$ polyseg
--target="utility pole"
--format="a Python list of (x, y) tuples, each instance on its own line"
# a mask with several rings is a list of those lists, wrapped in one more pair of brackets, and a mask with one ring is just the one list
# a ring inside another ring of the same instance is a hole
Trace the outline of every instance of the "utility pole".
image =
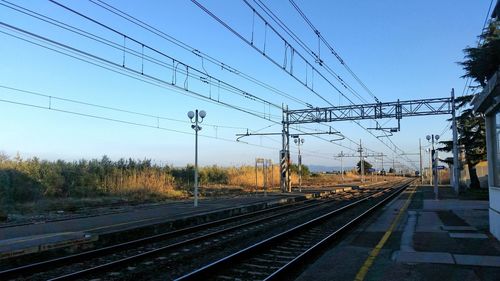
[(363, 182), (364, 182), (364, 161), (362, 153), (363, 152), (361, 140), (360, 138), (360, 145), (358, 151), (360, 154), (360, 181)]
[(451, 94), (452, 117), (453, 144), (453, 185), (454, 189), (457, 194), (459, 193), (460, 181), (459, 163), (458, 146), (458, 134), (456, 118), (456, 114), (455, 101), (454, 90), (452, 87)]
[(395, 162), (395, 156), (393, 153), (393, 157), (392, 161), (393, 159), (392, 163), (392, 167), (394, 176), (396, 175)]
[(421, 183), (422, 185), (424, 180), (423, 175), (423, 168), (422, 155), (422, 151), (421, 140), (419, 137), (419, 156), (420, 172)]
[(342, 150), (341, 153), (337, 156), (340, 157), (341, 171), (341, 177), (343, 183), (344, 181), (344, 177), (343, 162), (343, 157), (346, 156), (342, 153), (344, 152)]
[(384, 171), (385, 173), (384, 166), (384, 155), (382, 152), (381, 157), (381, 164), (382, 168), (381, 166), (381, 171)]

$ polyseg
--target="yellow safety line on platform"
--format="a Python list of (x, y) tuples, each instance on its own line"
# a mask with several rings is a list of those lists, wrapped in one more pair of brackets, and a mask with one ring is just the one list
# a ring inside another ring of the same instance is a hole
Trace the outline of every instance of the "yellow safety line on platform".
[(372, 251), (356, 275), (354, 279), (356, 281), (363, 281), (365, 278), (375, 259), (378, 255), (392, 233), (394, 229), (399, 221), (402, 215), (411, 202), (411, 199), (415, 191), (415, 187), (411, 191), (410, 195), (403, 206), (399, 211), (396, 217), (391, 224), (389, 228), (381, 239)]

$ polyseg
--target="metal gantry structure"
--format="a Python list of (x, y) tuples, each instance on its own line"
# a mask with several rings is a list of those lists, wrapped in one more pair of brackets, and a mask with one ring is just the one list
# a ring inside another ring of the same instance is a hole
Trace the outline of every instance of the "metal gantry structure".
[(338, 106), (292, 110), (288, 110), (287, 106), (283, 106), (282, 121), (282, 149), (280, 152), (280, 184), (282, 192), (291, 192), (290, 171), (290, 125), (312, 123), (327, 123), (332, 122), (374, 119), (395, 118), (398, 122), (397, 132), (400, 128), (400, 120), (404, 117), (426, 116), (433, 115), (452, 115), (453, 143), (453, 157), (454, 161), (453, 170), (453, 179), (455, 191), (458, 191), (458, 157), (457, 130), (455, 116), (456, 115), (454, 90), (452, 88), (451, 97), (412, 100), (389, 102), (381, 102), (369, 104), (365, 104)]

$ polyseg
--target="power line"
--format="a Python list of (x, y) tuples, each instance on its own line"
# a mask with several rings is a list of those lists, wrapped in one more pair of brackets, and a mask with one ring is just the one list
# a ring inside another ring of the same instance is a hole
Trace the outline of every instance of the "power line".
[[(115, 63), (106, 60), (78, 49), (74, 48), (35, 34), (26, 31), (3, 23), (3, 25), (14, 30), (19, 33), (33, 37), (40, 41), (48, 43), (63, 50), (70, 52), (70, 54), (27, 40), (23, 38), (16, 37), (16, 38), (27, 41), (34, 44), (57, 52), (95, 65), (135, 79), (141, 80), (160, 87), (171, 86), (164, 81), (147, 75), (142, 72), (138, 72), (132, 69), (125, 69), (133, 75), (123, 73), (123, 66), (120, 66)], [(262, 118), (258, 113), (253, 114), (249, 110), (239, 107), (218, 101), (217, 102), (210, 100), (209, 101), (236, 109), (256, 116)], [(177, 86), (175, 90), (186, 95), (186, 92), (193, 93), (198, 96), (198, 94), (188, 89)], [(114, 69), (101, 65), (101, 63), (106, 63)], [(265, 120), (277, 123), (277, 121), (273, 121), (269, 118), (264, 118)], [(74, 54), (81, 56), (77, 58)], [(4, 33), (11, 36), (13, 34)], [(94, 62), (100, 63), (98, 65)], [(203, 95), (202, 97), (206, 99)]]
[[(254, 0), (255, 3), (281, 28), (300, 46), (322, 67), (333, 77), (347, 90), (363, 102), (367, 103), (368, 101), (365, 99), (354, 89), (347, 83), (329, 66), (322, 60), (319, 55), (314, 52), (308, 45), (288, 27), (278, 16), (260, 0)], [(242, 0), (252, 9), (254, 9), (246, 0)], [(342, 92), (342, 96), (346, 97)], [(349, 98), (348, 100), (352, 102)]]
[[(317, 95), (320, 95), (306, 83), (302, 82), (301, 80), (294, 76), (292, 72), (285, 68), (281, 66), (273, 59), (265, 54), (265, 49), (264, 51), (255, 46), (252, 41), (250, 41), (237, 31), (231, 27), (224, 21), (209, 10), (201, 4), (196, 0), (190, 0), (197, 6), (214, 19), (235, 35), (254, 49), (258, 52), (262, 54), (270, 61), (283, 70), (290, 74), (298, 81), (311, 91)], [(328, 83), (335, 89), (351, 103), (354, 104), (352, 100), (351, 100), (344, 94), (335, 86), (322, 74), (307, 61), (307, 59), (294, 49), (282, 35), (259, 14), (246, 0), (243, 0), (249, 8), (251, 8), (254, 14), (258, 16), (265, 24), (265, 28), (270, 28), (285, 44), (285, 49), (287, 46), (293, 49), (296, 54), (300, 56), (311, 68), (311, 70), (317, 73)], [(383, 144), (391, 150), (394, 149), (391, 147), (367, 129), (362, 126), (359, 122), (354, 122), (359, 126), (365, 130), (370, 134), (375, 137)], [(332, 106), (334, 105), (322, 97), (322, 99)], [(352, 140), (352, 139), (345, 137), (353, 143), (357, 143)]]
[[(104, 2), (100, 0), (95, 1), (89, 0), (91, 2), (131, 22), (177, 45), (185, 49), (190, 51), (199, 56), (206, 58), (210, 61), (224, 68), (226, 68), (231, 72), (237, 74), (243, 74), (240, 71), (228, 66), (228, 65), (221, 62), (188, 45), (170, 36), (146, 23), (120, 10), (115, 7)], [(309, 107), (311, 106), (310, 104), (299, 100), (303, 104)], [(249, 76), (251, 80), (256, 79)], [(340, 144), (334, 143), (336, 145)]]
[[(195, 135), (191, 132), (186, 132), (161, 126), (160, 127), (159, 120), (165, 120), (183, 123), (187, 123), (191, 124), (191, 122), (182, 120), (135, 111), (114, 107), (107, 106), (71, 99), (21, 89), (3, 85), (0, 85), (0, 88), (34, 96), (47, 98), (47, 106), (44, 106), (11, 100), (5, 99), (0, 99), (0, 102), (35, 108), (49, 110), (57, 112), (86, 117), (108, 121), (130, 125), (155, 129), (189, 135)], [(107, 117), (100, 115), (92, 114), (64, 109), (55, 107), (54, 100), (57, 100), (106, 110), (140, 116), (149, 117), (158, 121), (159, 122), (155, 125), (140, 123), (133, 121)], [(237, 143), (242, 143), (258, 147), (275, 150), (276, 148), (244, 142), (238, 142), (230, 139), (207, 135), (199, 135), (203, 137)], [(204, 123), (207, 126), (215, 126), (219, 128), (238, 129), (246, 129), (241, 127), (228, 126), (216, 124)], [(322, 154), (316, 154), (307, 150), (304, 150), (308, 155), (320, 158), (330, 159)], [(263, 128), (250, 131), (256, 132), (272, 127), (273, 123)]]
[[(265, 50), (260, 49), (251, 41), (246, 38), (240, 33), (231, 27), (225, 22), (197, 1), (195, 0), (191, 0), (192, 2), (231, 32), (258, 52), (265, 56), (269, 60), (278, 67), (283, 69), (283, 65), (279, 63), (274, 59), (266, 55)], [(332, 105), (327, 99), (314, 90), (313, 86), (305, 80), (305, 81), (293, 74), (293, 71), (288, 71), (288, 69), (284, 69), (286, 71), (296, 80), (307, 88), (318, 97), (325, 102)], [(304, 56), (297, 52), (292, 49), (292, 53), (297, 54), (306, 64), (311, 70), (311, 73), (316, 73), (322, 77), (338, 92), (343, 95), (343, 93), (334, 85), (320, 72), (311, 64), (307, 60)], [(253, 9), (256, 14), (266, 23), (266, 28), (268, 27), (274, 31), (280, 38), (284, 43), (285, 41), (285, 46), (291, 46), (286, 39), (281, 36), (269, 23), (263, 19), (261, 15), (255, 12), (255, 9)], [(349, 99), (346, 95), (345, 99)]]
[[(98, 57), (81, 51), (75, 48), (69, 47), (69, 51), (81, 56), (83, 54), (89, 56), (84, 58), (75, 56), (75, 55), (66, 53), (47, 46), (42, 45), (33, 41), (0, 31), (2, 33), (36, 45), (71, 57), (106, 69), (129, 77), (143, 81), (150, 84), (164, 88), (166, 83), (163, 81), (147, 75), (133, 70), (127, 69), (126, 70), (131, 72), (132, 75), (122, 72), (124, 69), (111, 62), (111, 67), (117, 68), (117, 70), (98, 64), (102, 62), (110, 62)], [(1, 22), (0, 25), (13, 29), (16, 32), (33, 37), (41, 41), (47, 41), (54, 46), (65, 50), (66, 45), (57, 42), (21, 29), (9, 25)], [(269, 119), (253, 113), (243, 108), (217, 101), (213, 102), (220, 105), (226, 105), (230, 107), (272, 122), (276, 124), (281, 124), (280, 122)], [(177, 92), (186, 95), (186, 92), (192, 92), (186, 89)], [(319, 138), (325, 141), (329, 141), (327, 139)], [(97, 61), (98, 63), (92, 62), (91, 60)], [(147, 79), (153, 80), (151, 82)], [(167, 86), (171, 86), (169, 83)], [(180, 90), (179, 88), (174, 90)]]
[(201, 58), (202, 58), (202, 64), (204, 59), (218, 66), (222, 69), (239, 76), (277, 94), (296, 102), (305, 106), (310, 106), (310, 104), (302, 100), (284, 92), (233, 67), (179, 40), (171, 36), (147, 23), (101, 0), (88, 0), (92, 3), (146, 30), (188, 51)]
[[(153, 125), (115, 118), (107, 117), (99, 115), (86, 113), (77, 111), (58, 108), (49, 102), (46, 107), (44, 106), (11, 100), (5, 99), (0, 99), (0, 102), (35, 108), (47, 110), (79, 116), (125, 124), (135, 126), (155, 129), (187, 135), (194, 135), (194, 133), (169, 128), (160, 126), (159, 124)], [(58, 97), (15, 88), (3, 86), (0, 85), (0, 87), (6, 89), (49, 98), (53, 99), (57, 99), (89, 106), (114, 111), (125, 112), (136, 115), (148, 116), (152, 116), (156, 118), (155, 116), (147, 113), (143, 113), (105, 106), (94, 104)], [(215, 136), (200, 134), (200, 136), (207, 138), (225, 141), (227, 142), (238, 143), (234, 140)], [(269, 149), (275, 150), (278, 148), (274, 147), (265, 146), (254, 144), (244, 143), (249, 145)], [(213, 126), (213, 125), (206, 124), (206, 125)]]
[[(121, 108), (114, 107), (101, 105), (93, 103), (86, 102), (73, 99), (64, 98), (52, 95), (49, 95), (37, 92), (25, 90), (13, 87), (0, 84), (0, 88), (1, 88), (29, 95), (47, 98), (50, 104), (53, 100), (57, 100), (86, 106), (101, 109), (117, 112), (146, 117), (149, 117), (156, 120), (163, 120), (181, 123), (187, 124), (191, 124), (191, 121), (177, 119), (158, 115), (154, 115), (149, 113), (144, 113)], [(230, 126), (217, 124), (203, 123), (207, 126), (215, 126), (219, 128), (236, 129), (248, 129), (243, 127)]]
[[(467, 77), (462, 92), (461, 97), (463, 97), (469, 94), (473, 80), (471, 77)], [(484, 34), (486, 27), (487, 24), (490, 17), (490, 14), (493, 3), (493, 0), (491, 0), (482, 26), (481, 33)], [(450, 120), (445, 126), (440, 134), (443, 135), (446, 133), (450, 130), (451, 130), (451, 125), (452, 121)], [(478, 48), (481, 45), (483, 38), (484, 40), (483, 36), (480, 36), (477, 45)], [(457, 109), (457, 115), (460, 115), (459, 110), (461, 109)]]
[[(260, 0), (254, 0), (255, 3), (269, 16), (291, 37), (307, 52), (311, 54), (322, 67), (326, 68), (331, 70), (325, 62), (321, 60), (319, 56), (319, 51), (317, 54), (308, 47), (306, 43), (305, 43), (282, 21)], [(371, 135), (375, 137), (383, 144), (391, 150), (397, 151), (397, 149), (402, 150), (395, 145), (389, 138), (386, 132), (383, 131), (384, 137), (388, 138), (391, 143), (394, 147), (394, 149), (387, 144), (372, 132), (364, 127), (358, 121), (352, 121), (360, 127), (365, 130)], [(350, 69), (330, 45), (328, 45), (331, 50), (344, 65), (346, 67), (350, 70)], [(361, 101), (368, 102), (358, 94), (352, 90), (350, 92), (357, 96)], [(337, 78), (347, 88), (344, 83), (342, 78), (333, 72), (333, 76)], [(255, 14), (255, 9), (245, 0), (243, 0), (253, 11)], [(351, 138), (345, 137), (350, 141), (356, 144)], [(261, 17), (261, 19), (265, 21), (260, 14), (256, 13)], [(376, 101), (379, 102), (377, 98), (373, 95)], [(351, 104), (355, 104), (350, 100), (348, 99)], [(318, 30), (312, 26), (314, 31)], [(352, 71), (353, 76), (357, 77)], [(378, 125), (378, 120), (374, 120), (375, 121)], [(324, 38), (322, 39), (328, 44)], [(363, 85), (362, 81), (358, 81)], [(372, 92), (368, 89), (367, 89), (370, 93)], [(307, 21), (309, 21), (307, 18), (306, 16)]]
[[(172, 80), (170, 83), (174, 87), (182, 88), (187, 91), (187, 77), (197, 79), (205, 83), (210, 83), (219, 89), (223, 89), (249, 99), (277, 108), (281, 108), (280, 106), (260, 98), (201, 71), (149, 46), (118, 31), (101, 24), (100, 25), (121, 36), (125, 39), (130, 40), (142, 46), (142, 50), (146, 48), (159, 55), (171, 61), (171, 64), (159, 60), (144, 54), (144, 51), (140, 52), (131, 49), (93, 34), (53, 19), (19, 6), (3, 0), (2, 1), (14, 6), (17, 8), (13, 8), (3, 4), (2, 5), (38, 19), (69, 31), (79, 35), (111, 47), (115, 49), (134, 56), (144, 61), (145, 60), (172, 71)], [(177, 72), (186, 76), (183, 87), (177, 86)], [(106, 62), (119, 66), (118, 64), (87, 53), (85, 55), (94, 57)], [(54, 41), (50, 43), (55, 43), (60, 46), (62, 45), (67, 49), (71, 47)], [(124, 62), (120, 67), (129, 69)], [(201, 97), (206, 98), (206, 96), (190, 91)], [(92, 21), (89, 17), (79, 14), (83, 17)], [(139, 74), (144, 75), (144, 71), (142, 68)], [(42, 38), (46, 41), (51, 41), (50, 39)], [(40, 35), (37, 39), (42, 39)], [(212, 100), (215, 98), (207, 97)], [(78, 49), (73, 48), (73, 51)], [(80, 50), (77, 51), (84, 53)], [(33, 36), (35, 34), (29, 34)], [(24, 11), (18, 10), (23, 9)]]
[[(77, 48), (72, 47), (42, 36), (2, 22), (0, 22), (0, 25), (21, 34), (49, 44), (57, 48), (67, 51), (69, 54), (24, 38), (19, 37), (9, 33), (3, 32), (2, 33), (33, 44), (80, 60), (112, 71), (118, 73), (131, 77), (144, 81), (145, 79), (152, 80), (156, 84), (160, 84), (169, 88), (173, 88), (179, 90), (178, 92), (189, 96), (193, 95), (206, 101), (232, 108), (263, 119), (272, 122), (279, 122), (271, 120), (271, 116), (268, 118), (258, 112), (243, 107), (237, 106), (209, 97), (203, 95), (190, 89), (176, 85), (146, 74), (146, 73), (124, 66), (98, 56), (86, 52)], [(122, 72), (125, 71), (133, 74), (131, 75)]]
[[(340, 56), (323, 36), (320, 32), (312, 23), (307, 17), (303, 11), (300, 8), (293, 0), (289, 0), (292, 5), (311, 28), (322, 42), (323, 42), (330, 51), (337, 59), (355, 79), (365, 90), (368, 94), (374, 98), (376, 102), (379, 102), (378, 98), (373, 94), (373, 93), (365, 84), (352, 70), (347, 64), (344, 59), (343, 60)], [(318, 57), (319, 59), (319, 55), (318, 53)]]

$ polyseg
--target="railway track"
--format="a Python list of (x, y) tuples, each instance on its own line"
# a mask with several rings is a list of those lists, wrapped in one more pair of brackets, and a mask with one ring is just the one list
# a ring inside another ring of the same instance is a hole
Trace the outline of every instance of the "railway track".
[[(323, 216), (335, 210), (341, 210), (350, 207), (354, 202), (363, 201), (385, 193), (386, 189), (380, 186), (365, 190), (360, 190), (335, 194), (330, 198), (326, 200), (300, 202), (290, 205), (280, 206), (198, 225), (161, 234), (73, 255), (14, 268), (0, 272), (0, 279), (23, 279), (27, 277), (34, 280), (73, 280), (85, 277), (102, 277), (104, 272), (111, 273), (105, 279), (123, 279), (123, 275), (138, 276), (133, 271), (139, 266), (128, 266), (147, 260), (144, 264), (151, 265), (151, 260), (160, 260), (160, 264), (170, 263), (174, 265), (185, 262), (185, 256), (191, 256), (200, 249), (212, 248), (215, 253), (222, 244), (237, 240), (239, 236), (252, 235), (261, 236), (272, 228), (289, 222), (295, 220), (295, 224), (299, 225), (319, 215)], [(187, 273), (190, 267), (174, 271), (171, 277), (180, 276), (183, 271)], [(130, 271), (125, 274), (117, 274), (116, 269), (123, 270)]]
[[(395, 190), (380, 197), (375, 204), (367, 204), (360, 210), (356, 210), (345, 215), (347, 210), (367, 202), (370, 197), (353, 202), (340, 208), (264, 240), (209, 264), (181, 277), (177, 278), (176, 281), (197, 280), (289, 280), (297, 270), (309, 262), (309, 258), (317, 254), (326, 245), (336, 239), (345, 231), (359, 222), (370, 213), (390, 200), (410, 185), (410, 181), (400, 186)], [(343, 217), (335, 216), (342, 212)]]

